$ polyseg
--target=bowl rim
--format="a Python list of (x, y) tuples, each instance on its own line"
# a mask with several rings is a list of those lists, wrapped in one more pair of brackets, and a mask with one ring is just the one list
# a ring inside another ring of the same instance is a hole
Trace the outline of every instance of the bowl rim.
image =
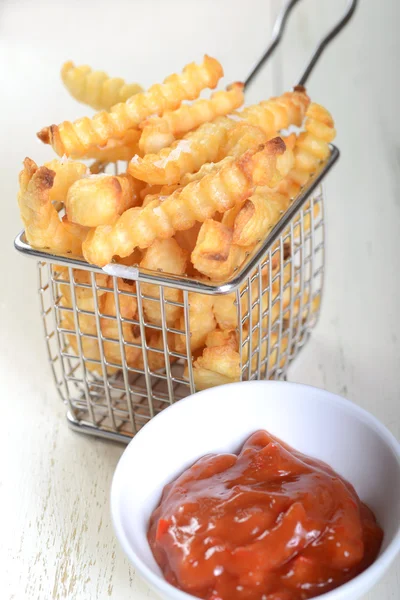
[[(133, 549), (126, 536), (118, 507), (121, 487), (124, 481), (123, 473), (132, 453), (131, 447), (135, 447), (138, 439), (150, 432), (153, 420), (162, 418), (166, 411), (179, 410), (181, 404), (197, 401), (197, 397), (207, 395), (216, 388), (210, 388), (190, 395), (172, 404), (152, 418), (132, 439), (124, 451), (119, 460), (113, 476), (110, 494), (110, 502), (111, 518), (115, 534), (127, 558), (150, 586), (166, 595), (177, 600), (198, 600), (198, 598), (177, 588), (169, 583), (161, 576), (154, 573), (140, 558)], [(353, 414), (376, 430), (393, 453), (400, 468), (400, 444), (395, 437), (376, 417), (360, 406), (344, 397), (314, 386), (294, 382), (253, 380), (231, 383), (218, 386), (218, 390), (222, 392), (215, 401), (222, 401), (226, 388), (232, 389), (232, 386), (245, 386), (264, 385), (270, 387), (284, 387), (301, 388), (313, 393), (317, 392), (323, 397), (325, 402), (335, 405)], [(317, 597), (321, 600), (339, 600), (340, 596), (349, 597), (359, 589), (368, 589), (368, 580), (372, 580), (372, 586), (383, 575), (395, 558), (400, 549), (400, 521), (396, 533), (388, 546), (368, 568), (351, 580)]]

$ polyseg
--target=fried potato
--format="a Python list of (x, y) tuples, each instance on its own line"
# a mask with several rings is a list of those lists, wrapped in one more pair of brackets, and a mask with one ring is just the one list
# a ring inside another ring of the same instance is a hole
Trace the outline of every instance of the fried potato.
[(232, 243), (241, 246), (247, 247), (252, 246), (264, 238), (267, 233), (274, 227), (288, 207), (290, 203), (290, 199), (286, 196), (273, 191), (267, 187), (258, 187), (253, 195), (247, 199), (235, 218), (233, 230)]
[(210, 123), (206, 123), (193, 132), (189, 133), (157, 154), (148, 154), (143, 157), (134, 157), (130, 163), (128, 170), (137, 178), (154, 185), (172, 184), (179, 182), (183, 185), (199, 180), (205, 175), (213, 174), (223, 167), (233, 162), (233, 158), (238, 157), (246, 151), (263, 144), (267, 141), (267, 136), (260, 128), (244, 123), (238, 125), (228, 118), (219, 117)]
[(71, 155), (71, 158), (93, 159), (103, 164), (114, 163), (118, 161), (128, 161), (135, 155), (140, 152), (139, 147), (140, 131), (134, 128), (128, 130), (122, 139), (118, 139), (110, 138), (105, 145), (99, 146), (91, 146), (85, 154)]
[[(207, 335), (216, 328), (216, 322), (213, 311), (213, 297), (209, 295), (194, 293), (188, 293), (189, 313), (189, 325), (190, 347), (193, 352), (204, 346)], [(186, 335), (179, 335), (176, 343), (178, 352), (186, 353)], [(185, 321), (184, 316), (181, 316), (178, 329), (185, 330)]]
[(36, 248), (50, 248), (55, 252), (81, 255), (82, 243), (81, 238), (76, 236), (59, 218), (58, 213), (51, 200), (51, 190), (54, 184), (56, 173), (46, 167), (38, 167), (31, 159), (27, 158), (24, 161), (24, 167), (19, 176), (20, 187), (18, 195), (18, 201), (22, 220), (24, 224), (26, 237), (29, 243)]
[(64, 84), (68, 91), (74, 98), (80, 102), (88, 105), (97, 110), (108, 110), (114, 105), (120, 102), (124, 102), (129, 98), (140, 92), (143, 92), (143, 88), (137, 83), (127, 84), (122, 78), (110, 77), (103, 71), (93, 71), (88, 65), (75, 66), (71, 60), (63, 64), (61, 71), (61, 77)]
[(310, 102), (304, 88), (297, 87), (293, 92), (287, 92), (282, 95), (243, 109), (242, 111), (234, 113), (235, 118), (259, 127), (269, 136), (292, 125), (301, 126), (305, 114)]
[(218, 222), (212, 219), (208, 219), (202, 225), (200, 229), (195, 247), (191, 255), (191, 260), (194, 268), (214, 281), (222, 281), (231, 275), (242, 263), (246, 255), (246, 250), (232, 243), (233, 230)]
[(237, 126), (238, 122), (250, 124), (256, 126), (262, 130), (266, 139), (273, 137), (279, 129), (288, 127), (292, 124), (300, 125), (309, 104), (309, 99), (305, 92), (297, 90), (287, 93), (280, 97), (244, 109), (241, 113), (236, 112), (229, 116), (216, 118), (210, 123), (203, 124), (196, 130), (185, 135), (181, 140), (162, 150), (157, 154), (149, 154), (142, 159), (134, 157), (129, 166), (129, 170), (134, 177), (152, 184), (177, 183), (185, 173), (193, 173), (199, 170), (202, 164), (221, 160), (226, 154), (225, 148), (228, 142), (228, 132)]
[[(101, 334), (105, 338), (102, 343), (105, 359), (118, 367), (107, 366), (107, 371), (110, 375), (120, 366), (122, 366), (120, 335), (112, 278), (105, 274), (95, 274), (96, 285), (104, 289), (97, 289), (97, 305), (101, 316), (100, 321)], [(82, 334), (81, 341), (84, 354), (86, 359), (100, 360), (99, 340), (84, 336), (99, 336), (96, 318), (96, 307), (92, 287), (91, 272), (73, 269), (75, 299), (76, 305), (79, 310), (78, 317), (79, 329)], [(122, 321), (121, 326), (122, 334), (125, 359), (128, 365), (134, 364), (139, 358), (141, 354), (141, 342), (139, 327)], [(119, 309), (119, 313), (122, 319), (134, 319), (137, 311), (137, 299), (133, 296), (124, 294), (123, 292), (135, 293), (135, 282), (126, 283), (120, 278), (117, 282)], [(69, 283), (59, 283), (61, 295), (60, 305), (71, 309), (73, 305), (72, 291)], [(75, 323), (73, 311), (62, 311), (62, 321), (67, 329), (75, 332)], [(70, 282), (68, 268), (60, 267), (58, 279)], [(78, 343), (75, 335), (68, 335), (68, 341), (76, 353), (78, 353)], [(91, 369), (101, 373), (101, 367), (92, 364)], [(137, 344), (138, 347), (133, 347), (128, 344)], [(91, 287), (81, 287), (83, 285)]]
[[(120, 340), (121, 338), (118, 324), (117, 311), (114, 290), (107, 292), (104, 303), (102, 313), (113, 318), (102, 317), (100, 321), (102, 334), (106, 339), (103, 343), (104, 353), (107, 361), (119, 365), (123, 365), (122, 361)], [(121, 322), (122, 337), (124, 342), (128, 342), (123, 346), (124, 358), (128, 365), (133, 364), (139, 357), (141, 353), (141, 340), (139, 327), (130, 323)], [(137, 301), (135, 297), (129, 296), (118, 292), (119, 304), (119, 311), (122, 319), (133, 319), (136, 313), (137, 307)], [(132, 293), (136, 290), (133, 282), (128, 284), (119, 279), (118, 282), (118, 290)], [(110, 278), (108, 286), (113, 288), (112, 278)], [(138, 346), (132, 346), (128, 344), (135, 344)]]
[[(154, 242), (146, 251), (140, 263), (140, 267), (145, 269), (179, 275), (183, 275), (185, 272), (188, 256), (187, 252), (181, 248), (174, 239), (161, 239)], [(160, 302), (160, 286), (146, 283), (142, 283), (141, 288), (142, 294), (154, 298), (154, 300), (143, 298), (143, 307), (146, 317), (151, 324), (162, 325), (161, 309)], [(182, 307), (169, 304), (166, 302), (183, 302), (182, 291), (174, 288), (164, 287), (165, 315), (167, 325), (172, 325), (179, 317), (182, 311)]]
[[(165, 368), (166, 362), (165, 364), (164, 342), (162, 333), (146, 327), (146, 338), (147, 352), (146, 350), (147, 364), (151, 371), (155, 372)], [(137, 369), (143, 370), (144, 368), (143, 349), (138, 358), (131, 366)], [(174, 338), (173, 334), (168, 333), (167, 338), (167, 345), (169, 350), (175, 350)], [(170, 364), (176, 363), (176, 358), (170, 355), (168, 359)], [(158, 350), (162, 350), (162, 352), (156, 351)]]
[(85, 259), (90, 263), (102, 266), (109, 263), (115, 254), (123, 257), (129, 255), (135, 247), (144, 248), (149, 246), (158, 238), (172, 237), (176, 231), (190, 229), (197, 222), (203, 222), (218, 212), (224, 212), (251, 194), (257, 185), (275, 184), (283, 175), (276, 168), (277, 157), (285, 152), (285, 144), (279, 137), (269, 141), (262, 149), (250, 150), (239, 158), (216, 173), (203, 178), (175, 191), (163, 201), (155, 200), (143, 208), (135, 208), (125, 211), (112, 226), (100, 226), (90, 231), (83, 245)]
[(111, 223), (126, 210), (140, 203), (139, 191), (142, 186), (140, 182), (135, 181), (128, 173), (117, 176), (97, 174), (76, 181), (69, 189), (65, 203), (67, 216), (69, 221), (85, 226), (94, 227)]
[(206, 55), (202, 64), (198, 65), (192, 63), (186, 66), (181, 74), (168, 76), (163, 84), (153, 85), (148, 91), (134, 95), (125, 102), (114, 105), (109, 112), (101, 111), (92, 118), (84, 117), (72, 123), (68, 121), (42, 129), (38, 134), (39, 139), (45, 143), (50, 143), (58, 155), (68, 155), (83, 156), (91, 146), (102, 146), (111, 138), (119, 139), (123, 138), (127, 130), (136, 126), (146, 118), (153, 114), (160, 114), (168, 110), (175, 110), (183, 100), (196, 98), (204, 88), (215, 88), (220, 78), (223, 74), (223, 69), (217, 60)]
[[(217, 160), (221, 147), (226, 139), (230, 120), (220, 117), (211, 123), (206, 123), (193, 132), (188, 133), (182, 139), (174, 141), (171, 146), (163, 148), (158, 154), (148, 154), (141, 158), (135, 155), (128, 165), (128, 171), (136, 178), (144, 181), (152, 185), (161, 185), (178, 183), (183, 175), (188, 172), (195, 172), (205, 163)], [(212, 143), (208, 143), (208, 139), (212, 139)]]
[[(80, 340), (85, 361), (86, 367), (91, 370), (101, 374), (101, 365), (90, 361), (96, 360), (100, 362), (101, 358), (98, 339), (89, 336), (97, 336), (98, 332), (95, 314), (95, 305), (90, 272), (76, 269), (73, 269), (75, 301), (78, 309), (86, 312), (79, 312), (77, 316), (79, 328), (81, 333)], [(76, 330), (74, 314), (71, 309), (73, 308), (72, 290), (70, 284), (69, 270), (65, 267), (57, 267), (58, 271), (56, 279), (68, 282), (58, 284), (61, 296), (60, 301), (60, 306), (70, 310), (61, 310), (60, 326), (74, 333), (69, 334), (65, 334), (68, 342), (76, 355), (79, 356), (79, 349)], [(105, 274), (96, 274), (95, 277), (97, 286), (107, 287), (108, 283), (108, 276)], [(97, 290), (97, 299), (99, 310), (103, 310), (106, 294), (107, 292), (103, 290)], [(107, 368), (108, 374), (114, 373), (114, 369)], [(91, 287), (81, 287), (82, 284)]]
[(244, 122), (242, 123), (235, 123), (233, 127), (228, 132), (226, 142), (220, 152), (220, 157), (222, 161), (225, 157), (238, 157), (246, 151), (250, 149), (266, 143), (269, 138), (261, 128)]
[(153, 153), (157, 153), (163, 148), (172, 144), (175, 140), (204, 123), (212, 120), (219, 116), (225, 115), (242, 105), (244, 101), (243, 84), (238, 82), (230, 85), (226, 91), (219, 91), (214, 93), (210, 99), (201, 99), (196, 101), (190, 105), (183, 105), (174, 111), (167, 111), (160, 117), (152, 117), (144, 121), (140, 126), (142, 133), (139, 144), (142, 155)]
[(287, 176), (277, 185), (276, 190), (281, 193), (285, 194), (291, 198), (295, 197), (303, 186), (307, 183), (312, 174), (316, 172), (322, 160), (326, 160), (330, 153), (329, 143), (335, 138), (336, 133), (332, 117), (328, 111), (323, 107), (315, 103), (311, 103), (306, 113), (305, 126), (305, 131), (300, 134), (297, 138), (293, 149), (294, 157), (294, 166), (289, 172)]
[[(198, 391), (219, 385), (240, 381), (241, 374), (240, 365), (240, 355), (238, 349), (238, 341), (237, 332), (232, 331), (228, 331), (219, 336), (215, 333), (211, 335), (210, 345), (207, 337), (206, 346), (201, 356), (197, 358), (193, 365), (193, 374), (196, 390)], [(278, 349), (276, 346), (269, 355), (268, 367), (271, 371), (276, 365), (278, 357)], [(266, 339), (258, 350), (261, 354), (261, 361), (266, 359), (268, 348), (268, 344)], [(280, 349), (281, 353), (286, 351), (288, 344), (288, 339), (286, 335), (281, 339)], [(242, 349), (242, 363), (245, 364), (248, 359), (248, 343)], [(277, 334), (271, 334), (270, 349), (277, 345), (278, 339)], [(257, 367), (257, 361), (258, 359), (257, 354), (251, 359), (251, 368), (253, 372)], [(283, 368), (286, 362), (286, 356), (282, 356), (278, 367)], [(253, 349), (258, 342), (258, 337), (256, 333), (253, 337)]]
[(64, 203), (69, 189), (73, 183), (89, 175), (88, 167), (83, 163), (69, 160), (67, 159), (62, 160), (54, 159), (53, 160), (44, 164), (49, 170), (54, 171), (55, 175), (54, 181), (49, 193), (51, 201), (55, 202)]
[(90, 229), (89, 227), (83, 226), (76, 223), (73, 223), (68, 220), (67, 215), (64, 215), (61, 219), (64, 228), (67, 233), (80, 241), (81, 245), (86, 238), (86, 237)]
[[(159, 200), (163, 201), (175, 191), (181, 187), (177, 183), (172, 185), (156, 186), (152, 186), (154, 193), (148, 193), (144, 198), (142, 202), (142, 207), (146, 206), (155, 200)], [(138, 181), (140, 180), (135, 180)]]
[[(262, 292), (261, 301), (259, 298), (259, 287), (257, 279), (251, 284), (251, 296), (246, 285), (242, 286), (240, 290), (240, 307), (242, 321), (251, 311), (253, 326), (259, 321), (259, 307), (261, 304), (262, 316), (269, 309), (269, 291), (263, 291), (268, 286), (264, 278), (262, 281)], [(233, 329), (238, 327), (239, 323), (239, 313), (236, 293), (222, 295), (218, 295), (214, 297), (213, 310), (218, 326), (222, 329)], [(274, 302), (280, 291), (280, 276), (272, 282), (271, 307), (271, 326), (279, 316), (280, 310), (280, 305)], [(290, 289), (288, 288), (283, 292), (282, 303), (282, 311), (290, 304)], [(283, 283), (285, 286), (290, 280), (291, 276), (290, 265), (284, 268)], [(268, 325), (268, 317), (263, 317), (261, 325), (265, 329)], [(278, 268), (273, 271), (273, 278), (279, 273)]]
[(201, 227), (201, 223), (196, 222), (193, 227), (187, 230), (181, 231), (176, 231), (174, 238), (177, 242), (181, 248), (185, 249), (189, 254), (194, 250), (199, 232)]
[[(101, 360), (98, 339), (81, 335), (80, 340), (85, 367), (89, 370), (98, 374), (102, 374)], [(72, 314), (63, 312), (60, 321), (60, 326), (66, 330), (71, 331), (71, 333), (64, 333), (67, 342), (76, 356), (80, 356), (80, 351)], [(117, 370), (108, 367), (106, 372), (110, 375)], [(98, 360), (98, 363), (93, 362)]]
[[(95, 306), (92, 286), (91, 273), (88, 271), (73, 269), (73, 286), (76, 305), (79, 310), (93, 313), (93, 316), (84, 314), (79, 314), (79, 324), (82, 332), (85, 333), (97, 334), (95, 319)], [(72, 293), (70, 282), (69, 272), (66, 267), (58, 267), (58, 280), (62, 279), (68, 283), (58, 283), (62, 298), (65, 306), (72, 308), (73, 304)], [(98, 286), (104, 288), (108, 286), (109, 277), (105, 274), (95, 273), (95, 281)], [(104, 307), (105, 295), (108, 293), (104, 290), (97, 290), (97, 297), (100, 309)]]

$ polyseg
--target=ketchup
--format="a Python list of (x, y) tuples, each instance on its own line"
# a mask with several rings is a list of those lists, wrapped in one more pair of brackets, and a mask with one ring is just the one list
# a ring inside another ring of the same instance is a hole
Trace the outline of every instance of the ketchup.
[(353, 487), (325, 464), (296, 451), (263, 430), (250, 436), (239, 454), (206, 455), (164, 488), (160, 504), (151, 515), (148, 538), (153, 554), (165, 577), (172, 585), (197, 597), (209, 600), (301, 600), (314, 597), (333, 589), (356, 576), (373, 562), (380, 549), (383, 533), (370, 509), (360, 501)]

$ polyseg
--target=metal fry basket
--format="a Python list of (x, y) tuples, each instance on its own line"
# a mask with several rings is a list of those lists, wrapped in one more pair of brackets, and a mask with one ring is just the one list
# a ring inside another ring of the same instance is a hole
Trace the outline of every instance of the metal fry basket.
[[(236, 380), (269, 379), (284, 378), (290, 364), (304, 345), (318, 318), (324, 279), (324, 209), (321, 182), (339, 156), (338, 150), (332, 145), (330, 157), (323, 163), (266, 238), (260, 242), (233, 276), (222, 285), (113, 263), (102, 269), (72, 257), (34, 249), (27, 243), (23, 231), (15, 240), (16, 249), (38, 260), (38, 290), (48, 356), (58, 393), (67, 407), (67, 419), (73, 429), (127, 443), (137, 431), (166, 406), (194, 392), (199, 387)], [(233, 326), (238, 351), (233, 376), (229, 357), (222, 357), (217, 372), (195, 369), (196, 351), (192, 351), (191, 340), (194, 320), (205, 320), (208, 307), (217, 305)], [(276, 47), (291, 9), (298, 0), (286, 4), (278, 19), (270, 47), (247, 80), (248, 85), (260, 66)], [(353, 0), (341, 21), (317, 48), (310, 63), (312, 68), (327, 43), (349, 19), (355, 7)], [(148, 319), (150, 306), (156, 307), (160, 320)], [(125, 307), (133, 304), (137, 307), (134, 315), (126, 314)], [(169, 315), (178, 311), (181, 316), (178, 326)], [(302, 84), (312, 71), (307, 67)]]

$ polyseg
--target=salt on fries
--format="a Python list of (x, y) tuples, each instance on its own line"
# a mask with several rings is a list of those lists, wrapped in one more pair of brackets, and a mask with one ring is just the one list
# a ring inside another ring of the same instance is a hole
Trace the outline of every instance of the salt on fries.
[[(215, 89), (224, 72), (217, 59), (206, 56), (201, 64), (190, 63), (181, 71), (144, 91), (140, 86), (67, 61), (61, 69), (62, 80), (73, 98), (99, 111), (96, 115), (43, 128), (37, 136), (60, 156), (40, 166), (27, 157), (21, 174), (18, 200), (28, 242), (33, 246), (60, 254), (72, 254), (101, 267), (113, 261), (154, 273), (158, 271), (182, 278), (188, 276), (204, 282), (224, 282), (238, 270), (250, 252), (268, 235), (303, 187), (329, 155), (329, 144), (335, 137), (334, 121), (327, 110), (311, 101), (302, 87), (243, 109), (244, 85), (236, 82), (199, 100), (199, 95), (205, 88)], [(126, 365), (133, 369), (164, 369), (166, 350), (171, 362), (190, 348), (193, 356), (192, 372), (197, 389), (239, 380), (243, 363), (255, 368), (255, 357), (248, 358), (249, 348), (258, 346), (262, 363), (268, 355), (268, 369), (284, 366), (280, 355), (288, 348), (288, 337), (283, 326), (279, 349), (275, 326), (290, 308), (293, 317), (306, 318), (302, 307), (310, 302), (308, 290), (302, 291), (290, 264), (281, 269), (290, 248), (275, 246), (271, 249), (271, 264), (260, 269), (261, 286), (253, 282), (228, 295), (187, 294), (189, 312), (184, 312), (183, 292), (177, 287), (160, 288), (156, 283), (140, 283), (140, 306), (135, 282), (102, 274), (58, 266), (56, 274), (60, 295), (60, 325), (74, 353), (79, 351), (73, 304), (77, 306), (82, 349), (88, 369), (113, 373)], [(248, 331), (249, 323), (243, 325), (239, 349), (239, 314), (244, 314), (262, 330)], [(127, 163), (126, 173), (110, 174), (103, 170), (121, 160)], [(300, 235), (299, 218), (293, 222), (293, 237)], [(300, 133), (281, 134), (292, 126), (304, 129)], [(311, 227), (311, 215), (304, 215), (303, 228)], [(314, 298), (310, 308), (315, 311), (319, 298)]]

